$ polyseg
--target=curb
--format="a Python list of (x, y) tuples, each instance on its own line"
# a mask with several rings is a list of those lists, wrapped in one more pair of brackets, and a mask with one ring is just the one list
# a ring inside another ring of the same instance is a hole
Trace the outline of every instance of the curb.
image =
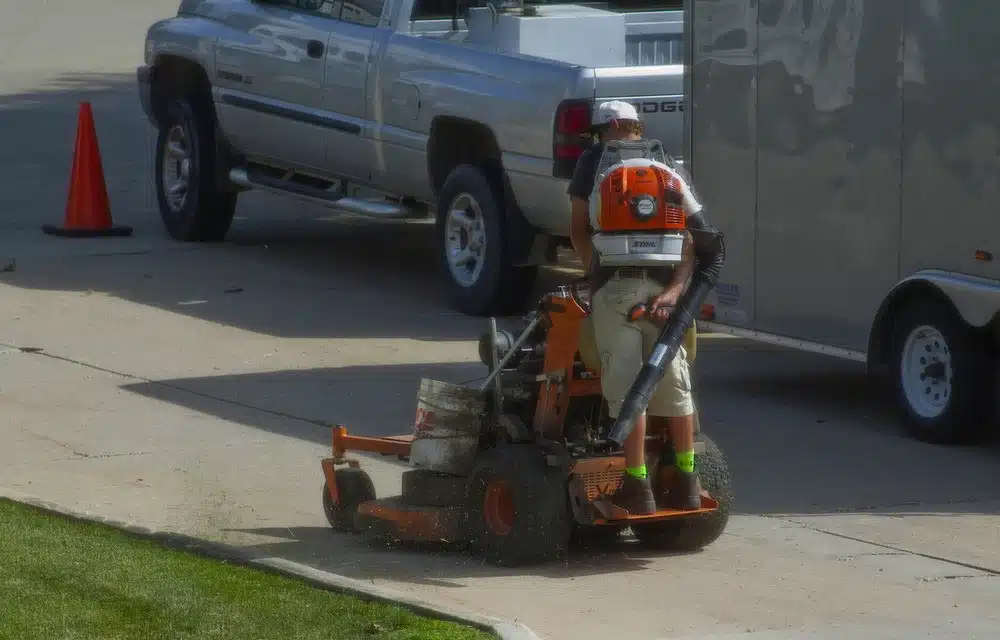
[(396, 605), (420, 615), (474, 627), (491, 633), (501, 640), (543, 640), (534, 631), (519, 622), (475, 614), (431, 603), (393, 590), (325, 571), (281, 558), (253, 553), (238, 547), (168, 531), (157, 531), (144, 527), (114, 520), (89, 512), (81, 512), (13, 490), (0, 487), (0, 499), (7, 499), (76, 520), (109, 526), (141, 538), (157, 541), (169, 548), (191, 552), (202, 556), (226, 561), (294, 578), (319, 588), (352, 596), (364, 600)]

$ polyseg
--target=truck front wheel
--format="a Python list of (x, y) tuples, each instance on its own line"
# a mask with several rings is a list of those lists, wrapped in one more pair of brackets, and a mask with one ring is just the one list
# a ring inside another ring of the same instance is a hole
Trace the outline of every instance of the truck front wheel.
[(217, 180), (216, 161), (215, 124), (210, 105), (199, 99), (178, 99), (168, 105), (157, 137), (155, 172), (156, 195), (160, 214), (169, 235), (176, 240), (184, 241), (217, 242), (223, 240), (229, 229), (235, 213), (237, 193), (222, 190)]
[(532, 291), (537, 271), (537, 266), (514, 266), (510, 260), (505, 229), (505, 196), (500, 172), (462, 164), (451, 172), (438, 195), (437, 220), (437, 240), (440, 265), (446, 279), (449, 296), (457, 310), (469, 315), (503, 315), (519, 312)]
[(956, 313), (940, 302), (924, 298), (913, 300), (900, 309), (895, 318), (892, 340), (892, 362), (896, 399), (905, 424), (917, 439), (934, 444), (952, 444), (974, 441), (984, 434), (992, 418), (989, 400), (993, 377), (993, 360), (989, 344), (980, 331), (967, 325)]

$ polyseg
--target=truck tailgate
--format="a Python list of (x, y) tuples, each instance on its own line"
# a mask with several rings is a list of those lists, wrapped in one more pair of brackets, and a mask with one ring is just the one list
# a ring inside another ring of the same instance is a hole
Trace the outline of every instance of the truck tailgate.
[(684, 67), (681, 63), (676, 65), (636, 66), (595, 69), (595, 98), (598, 103), (607, 100), (618, 99), (635, 105), (643, 121), (646, 137), (661, 141), (668, 152), (679, 157), (683, 142), (683, 101)]

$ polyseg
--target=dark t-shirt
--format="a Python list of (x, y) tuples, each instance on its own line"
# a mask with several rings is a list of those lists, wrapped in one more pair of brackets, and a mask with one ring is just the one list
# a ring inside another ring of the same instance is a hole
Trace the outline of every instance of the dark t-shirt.
[(594, 186), (601, 157), (603, 153), (603, 146), (599, 143), (594, 143), (584, 151), (578, 159), (576, 166), (567, 191), (570, 196), (588, 201)]

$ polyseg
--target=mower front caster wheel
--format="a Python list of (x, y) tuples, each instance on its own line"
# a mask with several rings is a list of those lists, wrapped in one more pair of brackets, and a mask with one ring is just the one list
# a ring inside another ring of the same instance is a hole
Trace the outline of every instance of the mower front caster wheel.
[(358, 508), (361, 504), (375, 499), (376, 495), (373, 483), (369, 475), (361, 469), (347, 468), (343, 468), (335, 470), (335, 479), (339, 496), (339, 500), (335, 503), (330, 493), (329, 483), (324, 481), (322, 501), (324, 512), (328, 522), (335, 531), (346, 532), (356, 530), (355, 523), (355, 518)]
[(486, 451), (477, 462), (470, 477), (467, 496), (468, 529), (471, 546), (495, 565), (514, 566), (544, 562), (558, 558), (568, 550), (573, 526), (567, 495), (567, 478), (559, 469), (548, 466), (542, 453), (535, 444), (523, 445), (507, 445)]

